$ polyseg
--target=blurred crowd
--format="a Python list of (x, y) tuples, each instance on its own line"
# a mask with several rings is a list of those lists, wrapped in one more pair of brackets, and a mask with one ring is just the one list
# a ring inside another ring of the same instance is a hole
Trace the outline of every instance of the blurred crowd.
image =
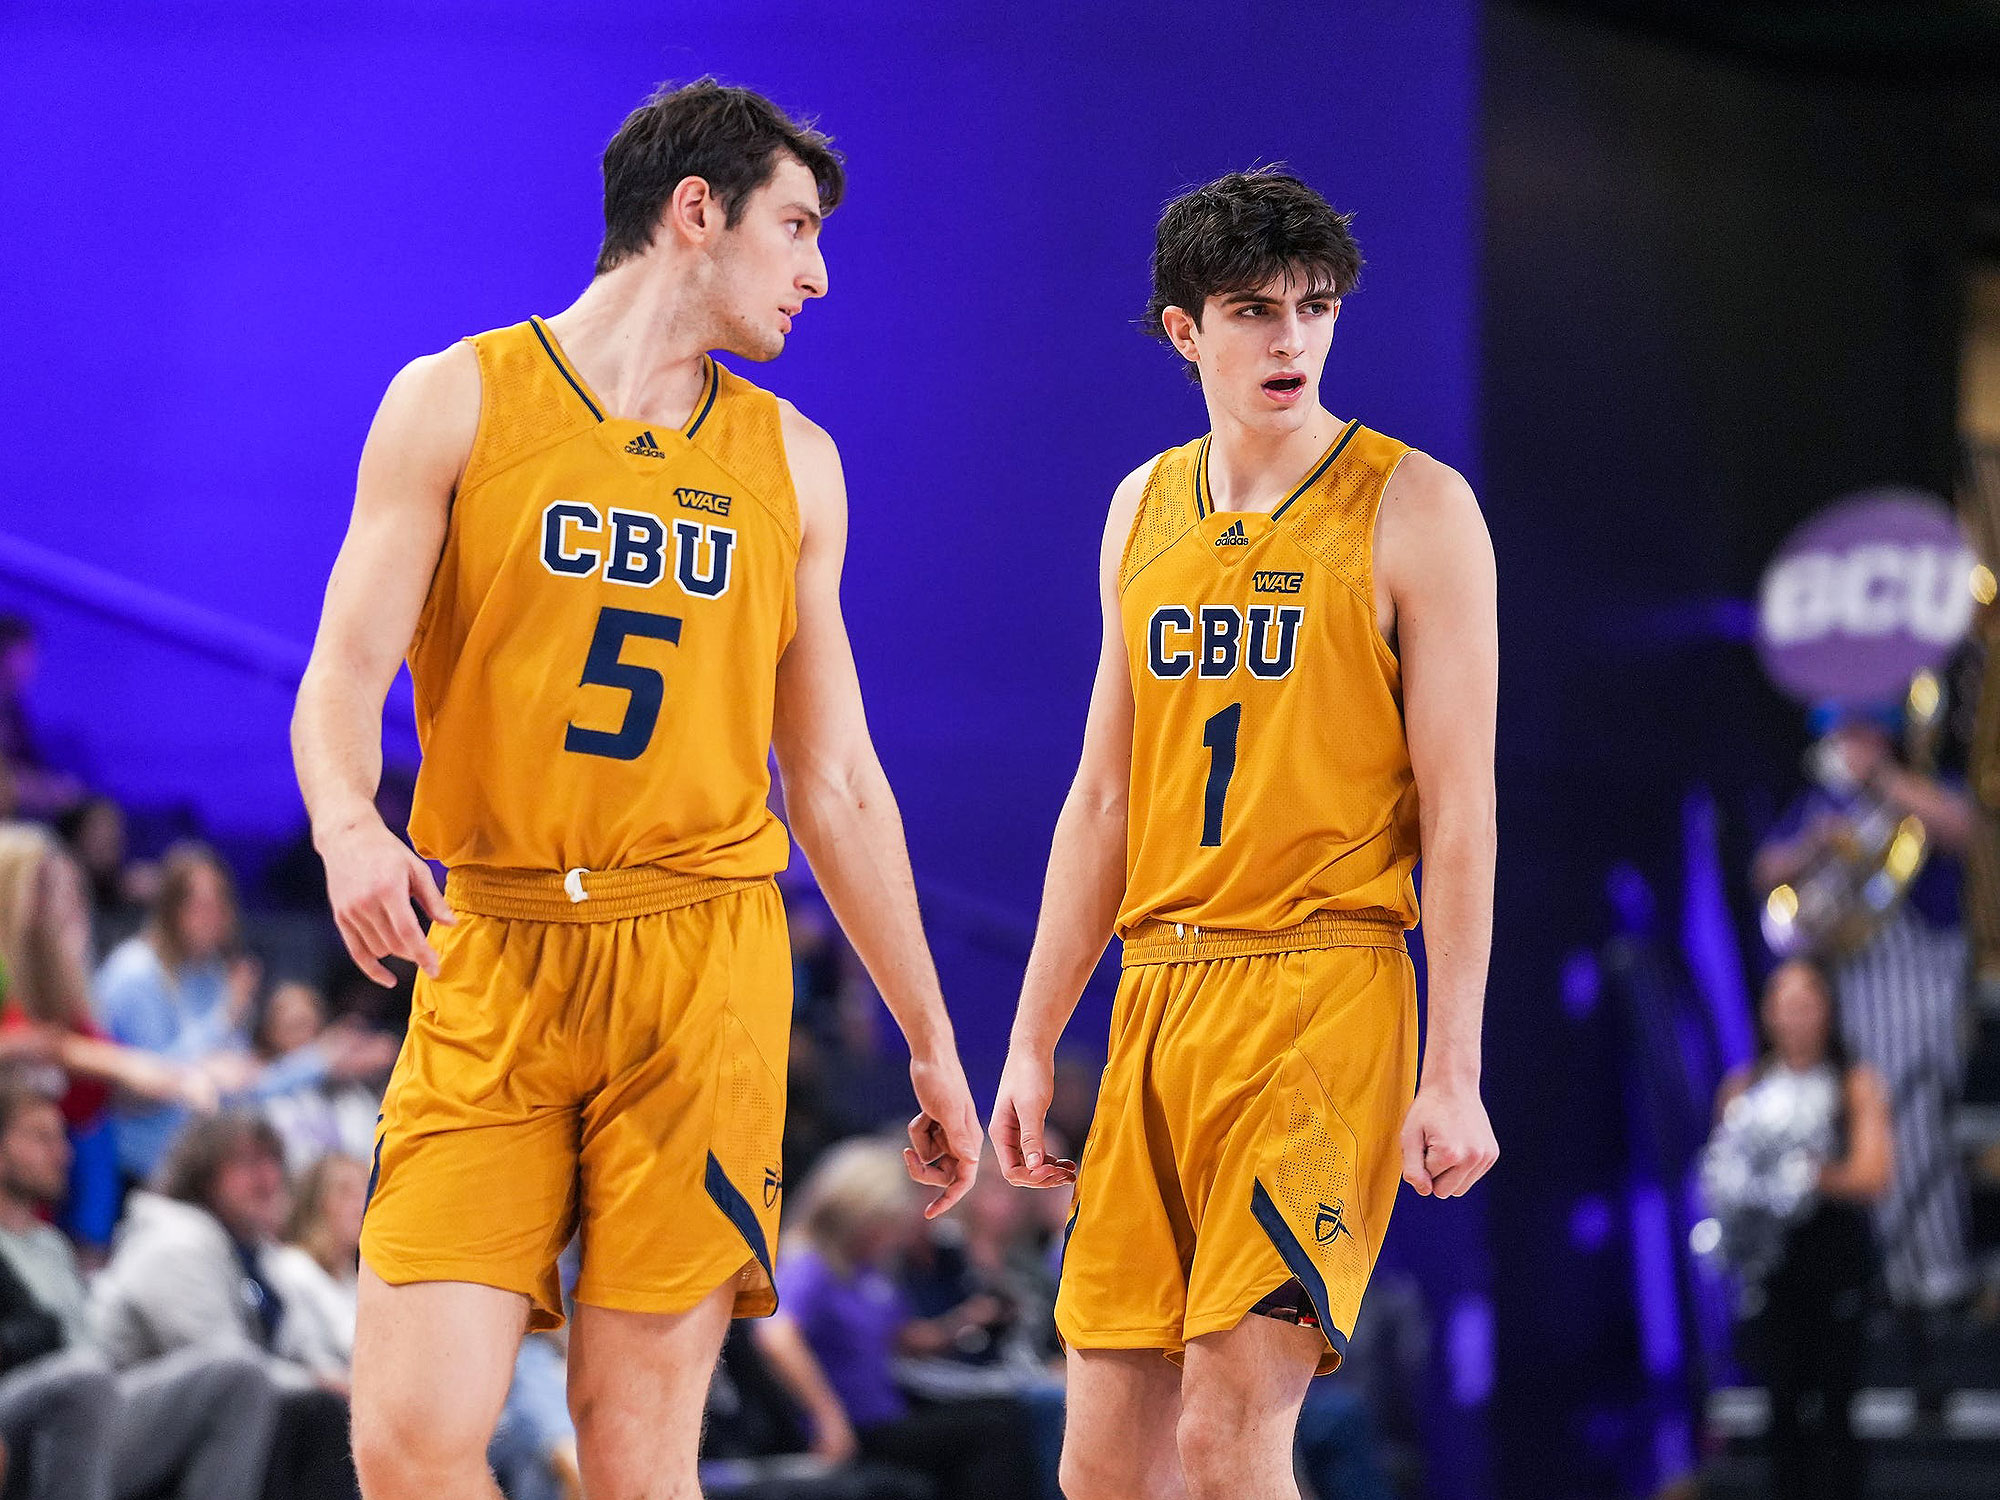
[[(386, 992), (364, 980), (339, 946), (310, 838), (227, 859), (187, 825), (141, 828), (118, 803), (42, 757), (23, 693), (34, 669), (35, 631), (22, 619), (0, 616), (0, 1391), (1, 1497), (355, 1497), (346, 1421), (361, 1229), (380, 1100), (398, 1052), (413, 976)], [(1052, 1317), (1069, 1193), (1011, 1188), (989, 1160), (963, 1206), (933, 1222), (900, 1160), (901, 1128), (915, 1111), (906, 1060), (864, 973), (802, 870), (786, 889), (797, 979), (783, 1173), (789, 1191), (775, 1317), (735, 1325), (713, 1383), (703, 1454), (706, 1492), (747, 1496), (1054, 1500), (1063, 1408), (1062, 1359)], [(1428, 1342), (1420, 1301), (1386, 1277), (1373, 1327), (1357, 1329), (1347, 1372), (1317, 1384), (1301, 1429), (1300, 1472), (1317, 1500), (1378, 1500), (1413, 1492), (1413, 1393)], [(561, 1500), (581, 1494), (561, 1330), (526, 1339), (490, 1458), (511, 1500)], [(1072, 1155), (1083, 1145), (1094, 1104), (1096, 1064), (1063, 1057), (1049, 1123), (1050, 1150)], [(392, 829), (405, 827), (411, 776), (391, 770), (377, 802)]]

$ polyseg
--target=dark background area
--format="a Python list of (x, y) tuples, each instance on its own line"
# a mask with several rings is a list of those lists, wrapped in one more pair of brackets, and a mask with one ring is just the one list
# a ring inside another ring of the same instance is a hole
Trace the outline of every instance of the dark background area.
[(1602, 944), (1613, 926), (1605, 879), (1621, 860), (1635, 864), (1659, 898), (1666, 942), (1679, 945), (1686, 795), (1712, 793), (1739, 951), (1754, 983), (1762, 965), (1746, 873), (1752, 847), (1799, 784), (1806, 719), (1762, 678), (1748, 640), (1759, 573), (1789, 530), (1840, 494), (1886, 482), (1952, 495), (1957, 458), (1955, 407), (1963, 271), (1995, 224), (2000, 108), (1991, 6), (1492, 5), (1482, 11), (1481, 473), (1501, 568), (1503, 667), (1501, 762), (1502, 851), (1488, 1050), (1490, 1102), (1508, 1159), (1488, 1183), (1499, 1356), (1493, 1415), (1501, 1494), (1535, 1500), (1646, 1492), (1687, 1437), (1678, 1403), (1648, 1380), (1632, 1235), (1579, 1245), (1570, 1230), (1580, 1199), (1630, 1204), (1641, 1179), (1620, 1017), (1606, 1006), (1579, 1020), (1563, 1002), (1564, 964)]

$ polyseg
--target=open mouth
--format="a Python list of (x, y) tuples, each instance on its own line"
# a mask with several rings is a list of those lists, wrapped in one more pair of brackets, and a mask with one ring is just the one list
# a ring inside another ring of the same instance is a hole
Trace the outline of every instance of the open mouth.
[(1276, 377), (1263, 382), (1263, 388), (1274, 395), (1287, 396), (1295, 394), (1304, 387), (1304, 376), (1295, 375)]

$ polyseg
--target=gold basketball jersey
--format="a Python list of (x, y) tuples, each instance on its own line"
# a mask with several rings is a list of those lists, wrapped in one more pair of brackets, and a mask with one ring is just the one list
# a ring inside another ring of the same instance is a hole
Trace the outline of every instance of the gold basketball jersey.
[(1356, 423), (1349, 423), (1295, 491), (1269, 513), (1216, 513), (1206, 483), (1209, 437), (1167, 452), (1156, 460), (1125, 548), (1120, 573), (1120, 608), (1134, 698), (1126, 895), (1117, 922), (1122, 936), (1146, 919), (1261, 932), (1290, 928), (1318, 912), (1390, 914), (1408, 928), (1418, 917), (1413, 874), (1419, 839), (1416, 790), (1402, 718), (1400, 666), (1377, 627), (1372, 574), (1373, 535), (1381, 494), (1408, 447)]
[(481, 419), (409, 657), (423, 757), (410, 829), (419, 852), (445, 863), (546, 870), (654, 865), (693, 876), (756, 877), (783, 869), (790, 849), (786, 831), (766, 806), (776, 664), (794, 630), (799, 521), (774, 397), (709, 361), (695, 410), (682, 430), (613, 417), (580, 378), (542, 321), (472, 337), (482, 381)]

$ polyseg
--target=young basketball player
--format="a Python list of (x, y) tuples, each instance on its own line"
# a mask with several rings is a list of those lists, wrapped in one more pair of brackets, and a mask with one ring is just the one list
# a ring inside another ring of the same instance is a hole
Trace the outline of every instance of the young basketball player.
[[(569, 1371), (583, 1481), (594, 1496), (693, 1496), (702, 1401), (729, 1318), (771, 1312), (792, 987), (785, 918), (771, 877), (787, 863), (788, 833), (768, 809), (767, 753), (775, 745), (793, 831), (910, 1044), (918, 1114), (906, 1163), (944, 1211), (970, 1187), (982, 1140), (923, 935), (897, 809), (871, 745), (837, 595), (848, 520), (834, 443), (796, 410), (718, 365), (709, 350), (773, 360), (805, 303), (828, 290), (818, 233), (844, 182), (829, 143), (752, 92), (705, 80), (656, 95), (627, 119), (604, 154), (606, 232), (594, 279), (568, 311), (469, 339), (407, 367), (391, 384), (363, 452), (353, 520), (335, 567), (294, 727), (299, 774), (343, 937), (360, 966), (385, 983), (390, 953), (421, 964), (409, 1036), (386, 1096), (365, 1227), (354, 1381), (354, 1449), (371, 1500), (499, 1495), (483, 1461), (524, 1329), (562, 1321), (555, 1258), (579, 1226), (583, 1250)], [(407, 655), (425, 753), (410, 828), (418, 852), (449, 867), (445, 892), (373, 811), (383, 695)], [(411, 910), (413, 896), (437, 922), (427, 942)]]
[[(1269, 171), (1228, 176), (1170, 203), (1158, 228), (1149, 323), (1198, 373), (1211, 431), (1134, 471), (1114, 493), (1100, 561), (1104, 640), (1078, 772), (1055, 834), (1039, 928), (991, 1129), (1008, 1180), (1049, 1187), (1077, 1170), (1042, 1151), (1055, 1043), (1113, 929), (1125, 942), (1109, 1059), (1078, 1183), (1056, 1314), (1070, 1362), (1062, 1483), (1069, 1500), (1190, 1496), (1293, 1497), (1291, 1438), (1308, 1380), (1338, 1364), (1402, 1178), (1427, 1195), (1462, 1194), (1498, 1154), (1479, 1096), (1479, 1027), (1489, 943), (1494, 842), (1495, 603), (1492, 551), (1472, 493), (1449, 467), (1323, 408), (1320, 381), (1338, 311), (1361, 266), (1346, 220), (1296, 178)], [(1429, 1039), (1418, 1089), (1415, 985), (1403, 934), (1418, 918), (1412, 874), (1420, 849), (1426, 865)]]

